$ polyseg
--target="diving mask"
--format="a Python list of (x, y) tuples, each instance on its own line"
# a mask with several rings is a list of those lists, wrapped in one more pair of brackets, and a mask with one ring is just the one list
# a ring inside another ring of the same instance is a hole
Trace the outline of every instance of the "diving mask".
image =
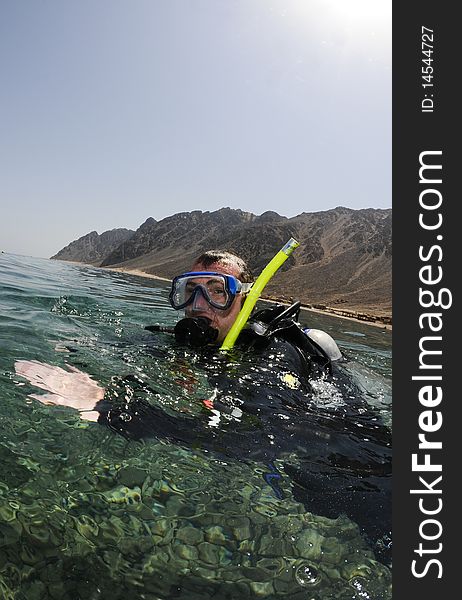
[(173, 279), (171, 291), (169, 297), (170, 302), (173, 308), (177, 310), (182, 309), (191, 304), (199, 293), (203, 296), (210, 306), (220, 310), (225, 310), (229, 308), (233, 302), (236, 294), (249, 292), (251, 285), (250, 283), (241, 283), (235, 276), (215, 272), (201, 271), (199, 272), (189, 272), (178, 276)]

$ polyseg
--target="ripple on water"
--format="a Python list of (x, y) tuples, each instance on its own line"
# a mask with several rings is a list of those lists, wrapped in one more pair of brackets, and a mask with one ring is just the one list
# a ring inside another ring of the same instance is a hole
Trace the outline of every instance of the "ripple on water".
[[(183, 447), (164, 441), (130, 442), (95, 424), (83, 423), (73, 411), (27, 400), (27, 394), (37, 391), (28, 385), (18, 386), (13, 367), (15, 358), (43, 360), (59, 365), (74, 364), (107, 385), (113, 376), (136, 371), (143, 382), (151, 382), (167, 409), (184, 411), (189, 417), (206, 411), (201, 401), (211, 396), (207, 373), (199, 368), (193, 357), (173, 352), (166, 338), (145, 337), (144, 324), (155, 322), (173, 324), (175, 317), (168, 308), (165, 284), (126, 279), (123, 275), (54, 262), (17, 258), (5, 268), (6, 259), (2, 254), (0, 272), (8, 277), (4, 303), (0, 308), (0, 322), (8, 335), (6, 348), (0, 348), (1, 397), (0, 416), (9, 425), (2, 430), (0, 457), (3, 466), (0, 486), (1, 598), (70, 599), (98, 598), (104, 600), (139, 598), (140, 590), (154, 598), (178, 597), (185, 600), (234, 597), (251, 598), (343, 598), (387, 600), (391, 597), (391, 576), (389, 568), (377, 561), (355, 523), (344, 517), (332, 520), (311, 513), (293, 497), (293, 482), (284, 474), (283, 463), (276, 462), (275, 469), (262, 462), (218, 456), (204, 450)], [(318, 401), (328, 408), (339, 407), (341, 399), (333, 388), (321, 381), (314, 386)], [(360, 335), (363, 351), (375, 358), (384, 348), (367, 348), (368, 338)], [(279, 499), (268, 481), (277, 474), (283, 474), (276, 482), (284, 496)], [(229, 360), (228, 368), (237, 370), (235, 360)], [(160, 339), (164, 349), (151, 348)]]

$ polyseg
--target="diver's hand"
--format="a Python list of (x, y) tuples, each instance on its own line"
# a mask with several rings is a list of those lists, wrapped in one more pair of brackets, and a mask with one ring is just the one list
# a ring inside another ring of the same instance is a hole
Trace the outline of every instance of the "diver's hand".
[(96, 421), (99, 413), (93, 410), (97, 402), (104, 397), (104, 389), (87, 374), (69, 365), (69, 372), (62, 368), (37, 361), (28, 361), (20, 360), (15, 363), (16, 373), (25, 378), (33, 385), (48, 392), (47, 394), (33, 394), (29, 396), (45, 404), (49, 404), (67, 406), (79, 410), (82, 419)]

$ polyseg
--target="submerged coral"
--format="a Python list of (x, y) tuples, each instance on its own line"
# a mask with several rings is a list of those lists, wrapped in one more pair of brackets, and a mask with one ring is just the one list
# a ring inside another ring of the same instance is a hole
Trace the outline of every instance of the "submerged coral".
[[(188, 599), (217, 597), (306, 598), (306, 590), (310, 589), (310, 598), (391, 599), (391, 578), (389, 569), (375, 559), (355, 524), (345, 517), (330, 519), (313, 515), (292, 499), (289, 482), (283, 479), (284, 499), (277, 498), (262, 476), (263, 466), (224, 462), (161, 443), (127, 446), (124, 452), (114, 443), (111, 454), (122, 454), (119, 460), (96, 459), (89, 449), (74, 469), (56, 456), (39, 477), (19, 480), (19, 487), (2, 486), (0, 498), (0, 571), (5, 598), (44, 600), (50, 598), (88, 598), (98, 591), (98, 598), (122, 599), (147, 597), (168, 598), (175, 592), (175, 597)], [(82, 432), (75, 428), (70, 437), (79, 438)]]

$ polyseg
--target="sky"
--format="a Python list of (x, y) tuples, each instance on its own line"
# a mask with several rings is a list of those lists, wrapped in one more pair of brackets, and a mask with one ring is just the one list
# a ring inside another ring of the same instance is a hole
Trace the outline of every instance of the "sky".
[(288, 217), (343, 206), (354, 208), (391, 208), (391, 0), (0, 0), (0, 251), (47, 258), (72, 241), (94, 230), (100, 233), (118, 227), (137, 229), (149, 216), (159, 220), (176, 213), (191, 210), (214, 211), (226, 206), (260, 214), (270, 209)]

